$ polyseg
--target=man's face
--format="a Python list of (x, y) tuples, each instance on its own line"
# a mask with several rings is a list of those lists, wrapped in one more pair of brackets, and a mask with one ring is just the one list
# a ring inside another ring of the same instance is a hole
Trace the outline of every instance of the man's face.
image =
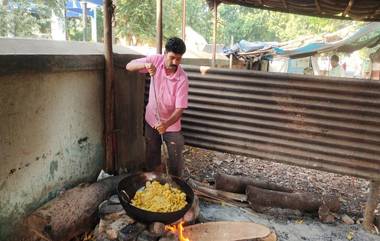
[(172, 52), (166, 52), (165, 55), (165, 65), (166, 69), (170, 70), (175, 72), (176, 71), (178, 66), (181, 62), (182, 60), (182, 56), (181, 54), (177, 54)]
[(334, 69), (338, 64), (339, 63), (335, 60), (331, 60), (331, 65)]

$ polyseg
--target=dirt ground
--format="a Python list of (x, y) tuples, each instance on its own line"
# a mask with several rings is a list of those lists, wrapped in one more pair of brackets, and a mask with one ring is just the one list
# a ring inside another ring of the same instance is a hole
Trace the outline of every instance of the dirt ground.
[[(337, 195), (341, 203), (341, 209), (338, 215), (346, 214), (350, 217), (357, 223), (361, 222), (369, 186), (367, 180), (353, 177), (330, 173), (257, 159), (186, 146), (184, 154), (186, 174), (199, 181), (212, 184), (216, 173), (223, 173), (231, 175), (240, 175), (268, 180), (276, 184), (295, 190)], [(237, 208), (218, 205), (206, 202), (201, 202), (201, 214), (205, 221), (220, 220), (249, 220), (266, 225), (276, 230), (280, 240), (293, 240), (291, 241), (306, 240), (312, 241), (321, 240), (358, 240), (365, 241), (380, 240), (380, 235), (372, 235), (366, 232), (362, 229), (360, 224), (348, 225), (337, 219), (333, 224), (322, 224), (316, 215), (288, 212), (276, 209), (270, 209), (266, 213), (262, 214), (251, 212), (247, 212)], [(380, 214), (380, 204), (376, 212)]]

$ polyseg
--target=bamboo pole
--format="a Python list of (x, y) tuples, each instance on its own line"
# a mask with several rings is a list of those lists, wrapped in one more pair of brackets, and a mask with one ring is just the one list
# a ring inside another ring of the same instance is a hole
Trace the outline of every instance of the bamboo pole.
[(161, 54), (162, 52), (162, 37), (163, 33), (162, 26), (162, 0), (156, 0), (156, 32), (157, 30), (156, 39), (156, 50), (158, 54)]
[(217, 2), (218, 1), (214, 0), (214, 7), (213, 5), (214, 11), (214, 17), (213, 34), (213, 38), (212, 55), (212, 59), (211, 66), (214, 67), (216, 66), (216, 45), (217, 39), (216, 41), (217, 35)]
[(106, 163), (105, 168), (107, 172), (112, 173), (115, 171), (114, 156), (114, 140), (113, 136), (114, 120), (113, 90), (114, 73), (113, 64), (112, 36), (112, 17), (113, 13), (112, 0), (104, 0), (104, 36), (105, 76), (105, 141)]
[(182, 40), (185, 41), (186, 35), (186, 0), (182, 0)]

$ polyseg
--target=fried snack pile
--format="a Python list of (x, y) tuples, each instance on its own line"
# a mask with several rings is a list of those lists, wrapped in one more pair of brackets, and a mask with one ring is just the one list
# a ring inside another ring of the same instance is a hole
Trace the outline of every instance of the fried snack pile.
[(147, 182), (144, 189), (136, 192), (135, 196), (132, 200), (132, 205), (141, 209), (154, 212), (172, 212), (177, 211), (183, 208), (187, 204), (186, 199), (186, 194), (178, 189), (172, 187), (168, 184), (161, 185), (157, 180), (152, 182)]

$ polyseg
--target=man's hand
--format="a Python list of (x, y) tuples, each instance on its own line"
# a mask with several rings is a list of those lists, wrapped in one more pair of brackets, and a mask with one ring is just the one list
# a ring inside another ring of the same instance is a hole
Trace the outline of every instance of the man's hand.
[(167, 124), (164, 122), (160, 122), (153, 128), (155, 129), (160, 133), (158, 134), (163, 134), (165, 133), (167, 128), (168, 128)]
[(145, 63), (145, 67), (150, 75), (150, 76), (154, 76), (156, 72), (156, 67), (151, 63)]

